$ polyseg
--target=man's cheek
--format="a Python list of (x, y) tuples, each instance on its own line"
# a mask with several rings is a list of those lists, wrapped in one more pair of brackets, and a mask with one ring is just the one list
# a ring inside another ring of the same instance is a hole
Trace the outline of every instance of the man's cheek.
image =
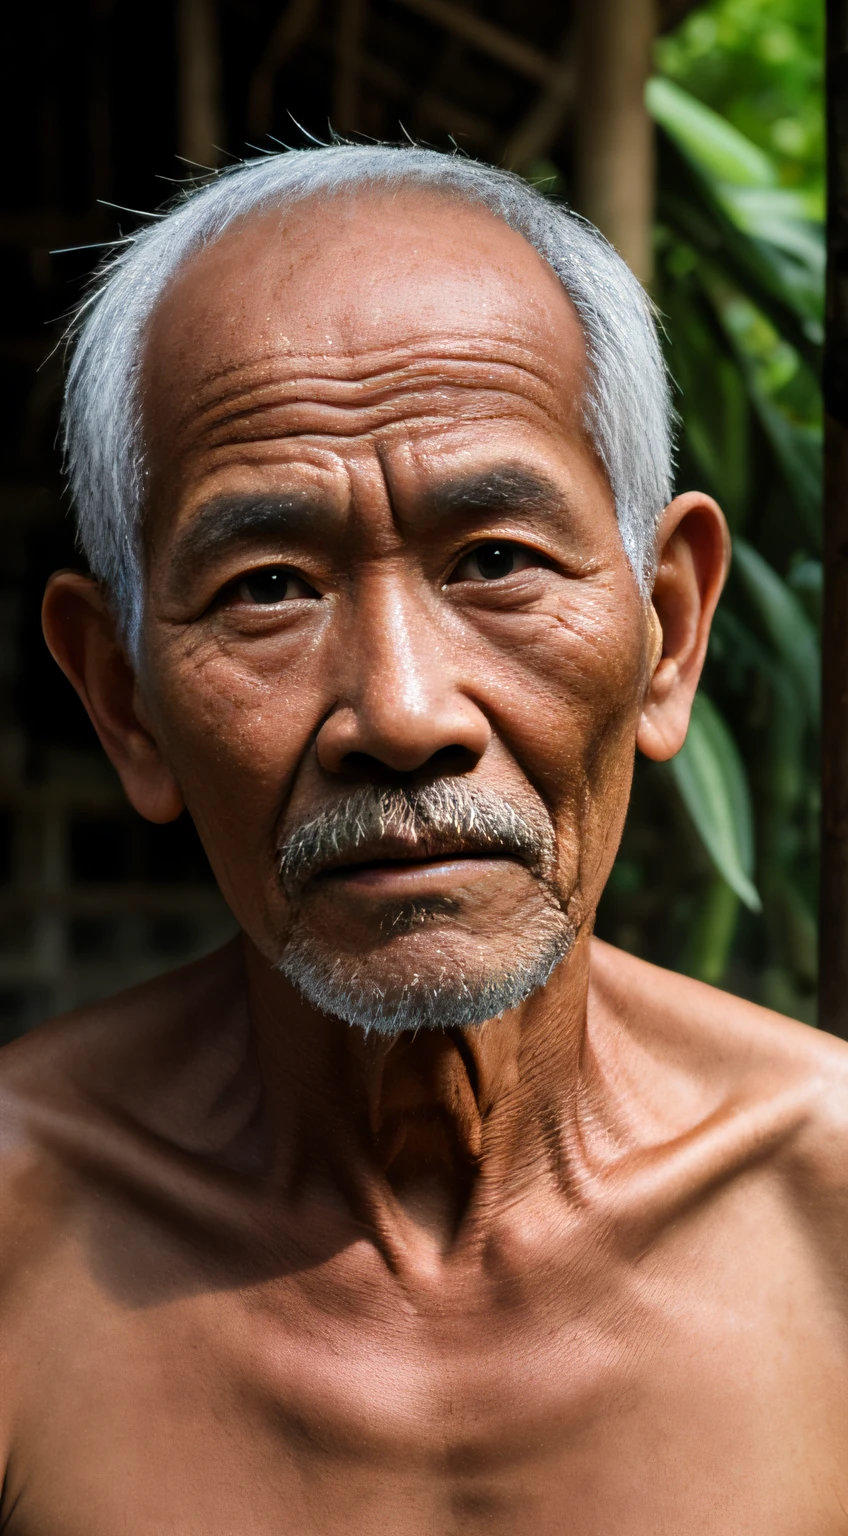
[(160, 693), (160, 714), (164, 727), (165, 747), (182, 781), (183, 777), (230, 783), (234, 789), (237, 782), (247, 781), (259, 792), (264, 784), (278, 797), (314, 732), (316, 718), (320, 719), (321, 703), (314, 688), (291, 688), (288, 679), (277, 679), (274, 684), (217, 667), (182, 675), (178, 672), (167, 679)]

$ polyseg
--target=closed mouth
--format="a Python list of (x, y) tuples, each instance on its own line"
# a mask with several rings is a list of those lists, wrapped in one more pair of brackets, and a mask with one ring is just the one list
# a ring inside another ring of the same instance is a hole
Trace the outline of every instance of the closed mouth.
[(462, 862), (514, 859), (514, 855), (510, 855), (499, 849), (461, 849), (454, 848), (434, 853), (412, 850), (407, 853), (388, 853), (381, 856), (365, 852), (361, 858), (355, 855), (342, 862), (334, 863), (321, 869), (313, 878), (322, 880), (330, 878), (343, 878), (383, 871), (411, 872)]

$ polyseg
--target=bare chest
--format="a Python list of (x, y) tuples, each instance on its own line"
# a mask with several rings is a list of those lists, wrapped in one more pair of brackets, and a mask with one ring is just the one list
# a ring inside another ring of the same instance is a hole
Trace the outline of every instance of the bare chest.
[(732, 1243), (722, 1251), (648, 1256), (642, 1265), (558, 1261), (553, 1276), (481, 1275), (479, 1303), (427, 1300), (319, 1270), (243, 1284), (181, 1283), (134, 1305), (84, 1268), (52, 1276), (31, 1323), (31, 1347), (14, 1367), (18, 1405), (0, 1528), (9, 1536), (126, 1536), (294, 1533), (305, 1536), (364, 1536), (368, 1533), (593, 1533), (612, 1529), (623, 1536), (713, 1536), (730, 1531), (760, 1536), (824, 1536), (848, 1529), (842, 1450), (848, 1429), (848, 1365), (823, 1317), (814, 1277), (790, 1250), (776, 1258)]

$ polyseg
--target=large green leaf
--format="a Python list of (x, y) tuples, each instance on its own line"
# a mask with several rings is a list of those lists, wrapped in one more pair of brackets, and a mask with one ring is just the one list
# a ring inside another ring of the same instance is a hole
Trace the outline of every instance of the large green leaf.
[(754, 858), (753, 823), (749, 790), (744, 768), (733, 738), (715, 707), (704, 694), (695, 697), (689, 730), (685, 743), (670, 765), (676, 785), (703, 844), (719, 874), (753, 912), (761, 911), (761, 900), (752, 879)]
[(822, 436), (817, 428), (793, 421), (752, 381), (749, 385), (749, 395), (786, 479), (786, 483), (804, 520), (804, 531), (815, 547), (820, 547), (822, 484)]
[[(724, 286), (706, 267), (702, 267), (702, 283), (731, 352), (736, 372), (761, 423), (805, 526), (804, 531), (815, 549), (820, 548), (822, 484), (822, 433), (820, 419), (803, 421), (796, 418), (775, 401), (774, 392), (764, 386), (761, 362), (732, 317), (739, 304), (728, 299)], [(807, 373), (806, 385), (811, 394), (815, 390), (815, 413), (818, 418), (817, 384), (813, 376)], [(749, 313), (755, 313), (749, 304), (744, 304)], [(716, 360), (726, 361), (719, 352)], [(797, 363), (796, 372), (804, 365)]]
[(812, 724), (817, 727), (820, 717), (820, 652), (814, 628), (798, 597), (765, 559), (745, 540), (737, 540), (734, 549), (734, 565), (757, 612), (766, 635), (794, 686)]
[(684, 335), (686, 348), (672, 349), (670, 359), (682, 406), (686, 446), (693, 459), (699, 482), (719, 499), (733, 529), (741, 526), (750, 496), (750, 408), (746, 380), (730, 347), (714, 306), (700, 282), (676, 283), (663, 296), (664, 321), (670, 336)]
[(818, 268), (792, 257), (779, 245), (756, 238), (736, 225), (716, 193), (693, 168), (684, 163), (672, 143), (659, 146), (664, 167), (658, 190), (658, 213), (664, 225), (692, 246), (699, 256), (720, 265), (725, 280), (731, 282), (768, 316), (779, 332), (817, 371), (820, 365), (820, 345), (822, 337), (822, 287)]
[(777, 185), (777, 172), (766, 154), (715, 113), (670, 82), (659, 79), (648, 82), (647, 105), (666, 136), (659, 185), (659, 216), (705, 256), (721, 262), (726, 272), (773, 320), (786, 337), (815, 364), (821, 333), (824, 257), (824, 229), (808, 217), (806, 200), (794, 190)]
[(778, 179), (774, 165), (767, 154), (752, 143), (729, 122), (672, 81), (661, 77), (654, 77), (648, 81), (646, 88), (646, 104), (652, 116), (675, 140), (684, 153), (715, 179), (737, 187), (776, 187)]

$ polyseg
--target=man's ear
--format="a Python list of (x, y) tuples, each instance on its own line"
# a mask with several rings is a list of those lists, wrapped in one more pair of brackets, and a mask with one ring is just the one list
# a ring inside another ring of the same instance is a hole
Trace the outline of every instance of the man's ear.
[(682, 745), (687, 732), (692, 703), (703, 666), (711, 623), (730, 563), (730, 539), (725, 519), (716, 502), (704, 494), (692, 492), (676, 497), (665, 510), (658, 529), (658, 567), (652, 595), (652, 614), (657, 644), (636, 739), (638, 748), (647, 756), (660, 762), (673, 756)]
[(42, 609), (43, 632), (51, 653), (80, 696), (102, 744), (119, 775), (131, 804), (148, 820), (162, 824), (176, 818), (183, 809), (182, 793), (147, 723), (135, 676), (117, 637), (115, 621), (96, 581), (70, 570), (53, 574), (48, 583)]

